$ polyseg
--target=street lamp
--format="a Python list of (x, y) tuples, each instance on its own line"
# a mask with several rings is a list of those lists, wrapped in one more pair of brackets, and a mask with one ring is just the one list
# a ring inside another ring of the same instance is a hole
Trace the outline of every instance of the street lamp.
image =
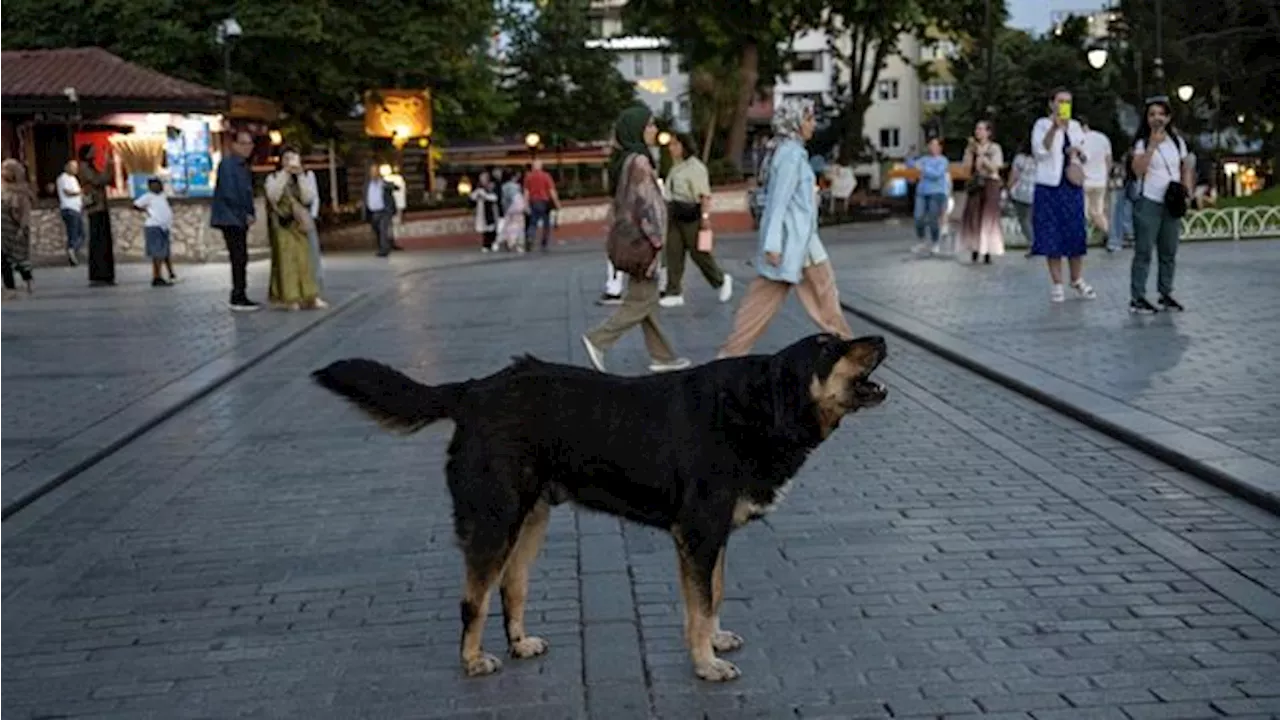
[(216, 27), (216, 43), (223, 47), (224, 71), (224, 90), (227, 111), (231, 110), (232, 104), (231, 81), (231, 41), (240, 37), (244, 33), (241, 25), (232, 17), (228, 17), (220, 22)]
[(525, 137), (524, 141), (532, 156), (536, 156), (537, 149), (541, 142), (541, 136), (536, 132), (530, 132)]
[(657, 140), (660, 146), (667, 146), (671, 141), (672, 137), (670, 133), (666, 131), (660, 131), (657, 137)]
[(1105, 65), (1108, 59), (1108, 50), (1104, 48), (1096, 48), (1088, 51), (1087, 58), (1089, 65), (1096, 70), (1101, 70)]
[(459, 180), (456, 187), (459, 195), (462, 196), (468, 196), (472, 191), (473, 187), (469, 178), (465, 176)]
[(1194, 95), (1194, 87), (1189, 84), (1183, 84), (1177, 90), (1177, 97), (1185, 103), (1190, 101)]

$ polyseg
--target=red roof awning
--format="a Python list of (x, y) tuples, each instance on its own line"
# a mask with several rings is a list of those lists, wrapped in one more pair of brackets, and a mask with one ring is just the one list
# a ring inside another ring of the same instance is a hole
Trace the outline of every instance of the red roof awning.
[[(0, 65), (4, 66), (0, 79), (0, 110), (7, 114), (57, 113), (62, 115), (77, 112), (86, 117), (119, 112), (217, 113), (225, 108), (224, 92), (172, 77), (159, 72), (124, 60), (101, 48), (87, 47), (65, 49), (10, 51), (0, 52)], [(74, 89), (78, 104), (70, 102), (69, 89)]]

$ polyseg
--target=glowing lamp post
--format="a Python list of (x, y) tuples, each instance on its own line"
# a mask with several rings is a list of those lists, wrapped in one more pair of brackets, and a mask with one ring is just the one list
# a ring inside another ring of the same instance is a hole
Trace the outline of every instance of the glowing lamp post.
[(525, 137), (524, 142), (529, 151), (532, 158), (536, 158), (537, 150), (541, 142), (541, 136), (536, 132), (530, 132)]
[(1184, 84), (1177, 89), (1177, 97), (1184, 102), (1190, 102), (1194, 95), (1194, 87), (1188, 84)]
[(1098, 70), (1102, 69), (1105, 65), (1108, 59), (1108, 51), (1104, 48), (1096, 48), (1088, 51), (1087, 56), (1088, 63), (1093, 69)]

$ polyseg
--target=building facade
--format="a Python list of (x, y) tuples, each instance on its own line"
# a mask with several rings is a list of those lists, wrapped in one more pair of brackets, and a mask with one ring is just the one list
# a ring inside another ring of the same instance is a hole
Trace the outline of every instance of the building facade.
[(588, 46), (607, 50), (614, 55), (616, 67), (622, 75), (636, 86), (638, 98), (650, 108), (656, 116), (672, 118), (676, 130), (686, 131), (690, 129), (692, 115), (689, 93), (689, 74), (680, 55), (672, 50), (668, 41), (661, 38), (630, 36), (623, 33), (622, 12), (627, 0), (593, 0), (589, 11), (595, 37)]

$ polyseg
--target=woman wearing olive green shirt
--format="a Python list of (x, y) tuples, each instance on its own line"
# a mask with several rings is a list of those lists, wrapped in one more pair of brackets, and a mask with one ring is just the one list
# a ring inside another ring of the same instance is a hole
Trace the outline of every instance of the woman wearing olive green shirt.
[(696, 146), (692, 138), (685, 133), (673, 135), (668, 147), (674, 164), (666, 179), (669, 202), (669, 218), (666, 246), (667, 283), (665, 295), (659, 302), (664, 307), (678, 307), (683, 305), (682, 283), (687, 253), (712, 287), (718, 288), (720, 302), (726, 302), (732, 297), (732, 278), (721, 269), (711, 253), (700, 251), (697, 246), (697, 238), (700, 230), (710, 230), (710, 216), (711, 190), (707, 168), (696, 155), (686, 153)]

